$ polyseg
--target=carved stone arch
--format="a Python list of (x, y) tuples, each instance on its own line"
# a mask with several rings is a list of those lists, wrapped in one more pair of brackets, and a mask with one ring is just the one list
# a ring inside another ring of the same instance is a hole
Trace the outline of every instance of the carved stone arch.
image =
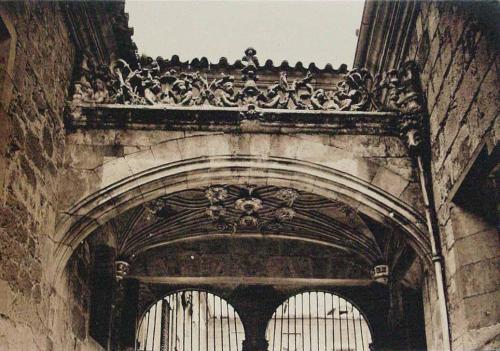
[(120, 213), (146, 202), (170, 193), (196, 187), (205, 187), (216, 184), (250, 184), (288, 187), (317, 194), (337, 201), (348, 202), (364, 214), (380, 222), (386, 222), (398, 227), (407, 234), (411, 245), (417, 253), (425, 262), (430, 263), (430, 249), (424, 220), (420, 213), (400, 199), (365, 181), (345, 172), (311, 162), (282, 157), (270, 157), (266, 159), (256, 156), (210, 156), (186, 159), (149, 168), (130, 176), (123, 178), (85, 198), (67, 211), (68, 215), (59, 223), (56, 233), (56, 240), (59, 244), (55, 250), (53, 271), (55, 280), (60, 275), (72, 253), (83, 240), (98, 227)]

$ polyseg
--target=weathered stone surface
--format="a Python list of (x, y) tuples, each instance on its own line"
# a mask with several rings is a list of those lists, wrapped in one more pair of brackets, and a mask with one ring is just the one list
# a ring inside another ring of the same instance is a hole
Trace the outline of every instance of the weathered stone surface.
[[(498, 309), (496, 305), (498, 287), (498, 253), (500, 248), (497, 229), (486, 220), (466, 209), (453, 205), (449, 192), (466, 170), (475, 150), (494, 128), (495, 122), (498, 118), (499, 96), (497, 67), (498, 63), (498, 51), (484, 18), (485, 13), (497, 11), (493, 7), (480, 9), (466, 4), (431, 2), (422, 5), (416, 19), (417, 27), (412, 36), (412, 43), (425, 41), (421, 38), (429, 33), (429, 53), (427, 58), (419, 60), (423, 73), (421, 77), (428, 101), (431, 147), (434, 196), (438, 213), (447, 281), (453, 348), (467, 350), (489, 348), (485, 345), (495, 345), (495, 329), (497, 334), (500, 326), (485, 322), (499, 317), (492, 317)], [(439, 341), (432, 331), (439, 329), (438, 324), (426, 317), (430, 324), (426, 329), (429, 349), (439, 349)], [(414, 47), (409, 52), (417, 52)], [(432, 313), (426, 308), (426, 314)]]
[[(86, 337), (86, 324), (76, 335), (71, 330), (72, 318), (68, 305), (81, 306), (80, 302), (70, 301), (74, 292), (65, 291), (61, 296), (53, 297), (53, 277), (46, 273), (53, 259), (52, 251), (55, 245), (51, 238), (55, 232), (56, 213), (58, 206), (58, 192), (62, 184), (60, 176), (63, 167), (65, 131), (63, 119), (68, 88), (72, 76), (77, 50), (66, 21), (65, 5), (54, 2), (19, 2), (0, 2), (0, 14), (2, 21), (12, 27), (11, 37), (16, 48), (9, 79), (12, 86), (12, 92), (9, 101), (1, 101), (0, 170), (0, 283), (0, 348), (7, 350), (97, 350), (101, 348)], [(7, 63), (2, 61), (1, 71)], [(81, 296), (81, 290), (75, 294)]]

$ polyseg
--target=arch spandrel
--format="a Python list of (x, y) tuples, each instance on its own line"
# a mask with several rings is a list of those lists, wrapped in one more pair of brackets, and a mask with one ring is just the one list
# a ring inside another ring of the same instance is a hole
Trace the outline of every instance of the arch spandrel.
[[(183, 161), (208, 158), (212, 159), (209, 167), (217, 167), (218, 157), (232, 157), (236, 163), (241, 155), (264, 161), (273, 158), (293, 161), (303, 161), (338, 171), (372, 184), (385, 191), (392, 196), (399, 197), (405, 188), (416, 179), (395, 172), (404, 157), (388, 154), (384, 163), (378, 162), (379, 156), (371, 157), (365, 154), (361, 156), (349, 151), (350, 143), (355, 143), (356, 136), (342, 148), (318, 142), (313, 142), (308, 138), (297, 136), (274, 134), (210, 134), (208, 135), (198, 135), (172, 139), (148, 145), (121, 145), (112, 140), (101, 148), (122, 148), (121, 156), (105, 156), (97, 149), (83, 150), (79, 153), (71, 155), (69, 167), (73, 170), (88, 170), (87, 166), (80, 166), (81, 158), (91, 158), (93, 175), (99, 177), (99, 181), (94, 183), (85, 193), (75, 195), (71, 201), (67, 200), (64, 208), (60, 209), (66, 212), (73, 212), (74, 205), (80, 202), (88, 195), (114, 186), (120, 182), (136, 177), (160, 167), (164, 168), (170, 164), (181, 165)], [(68, 137), (68, 141), (78, 143), (78, 136)], [(81, 180), (78, 176), (72, 178), (77, 182)], [(83, 179), (88, 176), (83, 174)]]

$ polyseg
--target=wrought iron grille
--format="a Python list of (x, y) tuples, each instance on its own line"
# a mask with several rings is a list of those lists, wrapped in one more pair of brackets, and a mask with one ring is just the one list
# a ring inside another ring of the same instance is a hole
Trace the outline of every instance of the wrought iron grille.
[(332, 350), (349, 351), (368, 351), (372, 340), (369, 327), (365, 319), (358, 309), (346, 300), (336, 295), (325, 292), (307, 292), (293, 296), (286, 301), (276, 310), (267, 326), (266, 334), (270, 351), (328, 351)]
[(136, 351), (238, 351), (242, 349), (242, 342), (245, 338), (243, 326), (239, 316), (232, 306), (225, 300), (213, 294), (204, 291), (191, 290), (187, 291), (180, 291), (167, 296), (155, 303), (144, 315), (139, 325), (136, 344)]

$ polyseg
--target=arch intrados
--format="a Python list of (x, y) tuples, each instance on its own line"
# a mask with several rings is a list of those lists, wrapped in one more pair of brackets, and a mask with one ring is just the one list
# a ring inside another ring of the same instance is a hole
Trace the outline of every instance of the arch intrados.
[(121, 180), (87, 197), (68, 210), (66, 218), (58, 224), (55, 241), (59, 243), (55, 253), (54, 268), (54, 278), (58, 279), (72, 253), (81, 242), (96, 229), (118, 214), (151, 200), (178, 191), (218, 184), (250, 184), (289, 187), (319, 195), (338, 201), (358, 203), (357, 210), (380, 222), (390, 222), (399, 227), (408, 234), (410, 244), (425, 263), (430, 264), (430, 246), (427, 238), (424, 220), (417, 211), (397, 198), (366, 182), (344, 172), (305, 161), (274, 157), (265, 159), (251, 156), (219, 156), (195, 158), (152, 168)]

